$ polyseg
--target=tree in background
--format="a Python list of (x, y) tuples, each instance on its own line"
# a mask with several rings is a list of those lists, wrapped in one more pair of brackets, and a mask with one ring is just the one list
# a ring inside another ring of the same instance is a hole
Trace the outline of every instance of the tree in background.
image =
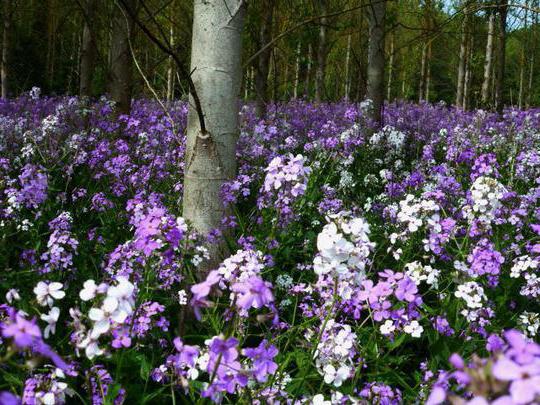
[(382, 111), (384, 99), (384, 82), (385, 60), (385, 28), (386, 0), (370, 0), (367, 13), (369, 24), (369, 43), (367, 75), (367, 98), (371, 100), (373, 104), (371, 111), (371, 117), (378, 127), (382, 125)]

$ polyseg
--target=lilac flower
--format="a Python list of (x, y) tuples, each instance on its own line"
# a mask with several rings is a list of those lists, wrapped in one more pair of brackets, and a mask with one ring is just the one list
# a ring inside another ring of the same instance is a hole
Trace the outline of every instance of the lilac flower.
[(258, 309), (267, 306), (274, 301), (274, 298), (271, 289), (272, 286), (270, 282), (262, 280), (259, 276), (253, 276), (243, 282), (239, 282), (232, 285), (231, 290), (239, 295), (236, 302), (238, 307), (245, 310), (252, 308)]
[(278, 370), (278, 365), (273, 360), (278, 353), (278, 349), (273, 345), (269, 345), (267, 340), (263, 340), (257, 348), (247, 348), (243, 349), (243, 354), (252, 360), (253, 364), (253, 375), (258, 382), (266, 382), (268, 375), (272, 375)]

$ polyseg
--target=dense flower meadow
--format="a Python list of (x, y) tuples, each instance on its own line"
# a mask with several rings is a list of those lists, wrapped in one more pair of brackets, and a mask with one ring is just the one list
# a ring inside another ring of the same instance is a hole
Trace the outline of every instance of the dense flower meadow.
[[(37, 89), (12, 101), (0, 100), (0, 404), (243, 403), (266, 404), (540, 404), (540, 346), (536, 342), (540, 326), (540, 110), (506, 110), (504, 117), (483, 111), (465, 112), (443, 105), (397, 103), (386, 106), (384, 128), (375, 132), (364, 117), (369, 104), (314, 104), (298, 101), (270, 106), (267, 120), (258, 120), (249, 104), (241, 109), (237, 178), (223, 186), (222, 199), (232, 208), (220, 227), (203, 239), (181, 216), (187, 103), (179, 102), (165, 107), (154, 101), (134, 101), (132, 115), (115, 118), (110, 102), (104, 99), (91, 104), (75, 98), (46, 98)], [(224, 240), (231, 254), (216, 268), (202, 275), (198, 268), (208, 255), (206, 245)]]

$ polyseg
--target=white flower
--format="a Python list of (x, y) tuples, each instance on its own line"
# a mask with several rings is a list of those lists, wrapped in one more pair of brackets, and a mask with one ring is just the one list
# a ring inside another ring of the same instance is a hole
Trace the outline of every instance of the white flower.
[(60, 310), (58, 307), (52, 307), (49, 312), (48, 314), (42, 314), (40, 318), (44, 321), (48, 323), (44, 330), (44, 338), (48, 338), (51, 333), (55, 335), (56, 329), (56, 325), (59, 318)]
[(386, 320), (384, 324), (380, 326), (380, 332), (384, 335), (389, 335), (393, 333), (396, 328), (392, 320)]
[(17, 289), (13, 289), (13, 288), (9, 290), (8, 291), (5, 296), (6, 300), (9, 304), (12, 304), (13, 301), (19, 301), (21, 298)]
[(311, 405), (331, 405), (331, 401), (325, 400), (323, 394), (317, 394), (312, 398)]
[(182, 306), (187, 304), (187, 294), (185, 290), (181, 290), (179, 291), (178, 292), (178, 301), (181, 306), (182, 304)]
[(57, 282), (53, 282), (49, 284), (46, 282), (40, 281), (36, 286), (33, 291), (36, 296), (39, 305), (43, 306), (47, 305), (52, 306), (54, 302), (54, 299), (61, 299), (65, 297), (65, 293), (62, 289), (64, 284)]
[(110, 297), (114, 297), (119, 299), (127, 299), (131, 298), (134, 290), (134, 286), (126, 277), (122, 276), (117, 277), (118, 284), (115, 286), (111, 286), (107, 291), (107, 295)]
[(409, 334), (413, 337), (419, 338), (421, 336), (424, 329), (418, 322), (419, 321), (414, 320), (407, 325), (403, 328), (404, 331)]
[(88, 337), (81, 341), (78, 345), (79, 348), (83, 348), (85, 349), (85, 353), (88, 358), (90, 360), (97, 356), (99, 356), (103, 354), (103, 350), (99, 347), (97, 341)]
[(332, 384), (336, 387), (340, 387), (345, 380), (349, 377), (350, 373), (350, 369), (348, 366), (344, 365), (341, 366), (336, 370), (334, 366), (328, 363), (323, 369), (324, 375), (324, 381), (328, 384)]
[(98, 288), (94, 280), (90, 279), (83, 284), (83, 290), (81, 290), (79, 294), (80, 298), (84, 301), (88, 301), (92, 299), (96, 296), (96, 293)]

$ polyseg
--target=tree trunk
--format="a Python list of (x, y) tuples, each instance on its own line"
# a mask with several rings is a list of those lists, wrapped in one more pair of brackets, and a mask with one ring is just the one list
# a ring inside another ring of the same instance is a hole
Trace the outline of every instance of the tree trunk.
[(95, 41), (95, 35), (93, 31), (95, 25), (96, 0), (86, 0), (84, 11), (84, 25), (82, 38), (80, 62), (79, 87), (79, 92), (80, 96), (87, 97), (91, 96), (91, 90), (97, 52)]
[(390, 51), (388, 69), (387, 95), (386, 96), (387, 100), (389, 101), (391, 100), (393, 79), (394, 64), (394, 60), (395, 56), (394, 57), (395, 48), (394, 39), (394, 35), (392, 34), (390, 38)]
[(469, 36), (467, 43), (466, 63), (465, 70), (464, 84), (462, 105), (461, 107), (465, 110), (469, 109), (470, 94), (470, 90), (472, 71), (471, 65), (472, 53), (472, 36)]
[(518, 100), (518, 109), (522, 109), (523, 105), (524, 93), (523, 95), (524, 89), (524, 82), (525, 68), (525, 64), (524, 49), (521, 50), (520, 65), (519, 85)]
[(295, 72), (295, 76), (293, 92), (293, 97), (295, 100), (298, 96), (299, 79), (300, 71), (300, 58), (301, 46), (300, 42), (298, 42), (296, 51)]
[(493, 62), (493, 47), (494, 43), (495, 23), (495, 14), (492, 10), (489, 15), (488, 26), (488, 33), (486, 45), (484, 68), (484, 74), (483, 78), (481, 99), (483, 107), (489, 105), (490, 95), (490, 83), (492, 79), (491, 77)]
[[(183, 216), (201, 235), (208, 235), (212, 230), (220, 228), (222, 219), (227, 211), (223, 203), (220, 193), (223, 183), (234, 178), (236, 170), (236, 145), (239, 129), (238, 115), (239, 111), (239, 97), (242, 74), (241, 58), (242, 54), (242, 34), (245, 8), (242, 0), (195, 0), (192, 38), (191, 63), (192, 78), (204, 113), (206, 132), (201, 131), (200, 123), (195, 110), (191, 107), (188, 115), (186, 157), (183, 204)], [(217, 266), (226, 250), (223, 244), (209, 243), (210, 260), (203, 263), (199, 269), (204, 272)]]
[(313, 58), (313, 54), (312, 45), (308, 43), (308, 51), (307, 64), (305, 80), (304, 89), (304, 94), (307, 99), (309, 99), (310, 93), (311, 76), (312, 70)]
[(498, 7), (498, 29), (499, 40), (497, 44), (497, 53), (498, 65), (495, 88), (495, 105), (496, 111), (500, 114), (502, 114), (504, 106), (504, 90), (505, 70), (506, 48), (506, 24), (508, 4), (507, 0), (499, 0)]
[[(112, 100), (116, 103), (115, 111), (119, 114), (129, 114), (131, 106), (132, 86), (132, 79), (133, 75), (132, 68), (132, 58), (130, 50), (130, 41), (133, 35), (133, 21), (125, 12), (119, 4), (114, 10), (112, 39), (110, 52), (111, 56), (110, 79), (110, 92)], [(136, 0), (128, 0), (128, 6), (132, 10), (136, 10), (137, 7)]]
[(371, 118), (378, 128), (382, 125), (382, 113), (384, 98), (385, 39), (384, 27), (385, 23), (386, 5), (386, 0), (372, 0), (368, 8), (369, 36), (367, 79), (367, 98), (373, 101), (373, 107), (371, 111)]
[(431, 77), (431, 70), (432, 48), (432, 44), (431, 40), (430, 40), (427, 45), (427, 49), (426, 70), (426, 79), (425, 83), (424, 100), (429, 102), (430, 95)]
[[(269, 47), (262, 51), (257, 60), (257, 66), (255, 78), (255, 89), (257, 98), (256, 103), (256, 114), (263, 119), (266, 115), (268, 99), (268, 79), (270, 63), (270, 58), (272, 54), (272, 47)], [(273, 17), (275, 5), (275, 0), (267, 0), (262, 3), (264, 6), (264, 16), (259, 34), (259, 46), (263, 47), (271, 41), (272, 37), (272, 33)]]
[[(175, 81), (175, 63), (171, 55), (168, 59), (167, 78), (167, 93), (166, 98), (169, 103), (174, 99)], [(169, 42), (172, 49), (174, 49), (175, 44), (174, 29), (174, 20), (173, 16), (174, 10), (174, 6), (175, 2), (173, 0), (172, 4), (173, 12), (171, 18), (171, 24), (169, 32)]]
[(457, 80), (456, 99), (455, 103), (458, 108), (463, 108), (463, 99), (465, 79), (466, 69), (467, 50), (468, 34), (468, 30), (469, 10), (465, 4), (464, 11), (464, 16), (462, 24), (461, 33), (460, 52), (459, 56), (458, 75)]
[(420, 72), (420, 79), (418, 95), (418, 101), (420, 102), (424, 100), (424, 98), (426, 83), (427, 76), (426, 72), (427, 66), (427, 43), (424, 43), (423, 47), (422, 48), (421, 65)]
[(345, 88), (344, 95), (345, 101), (349, 101), (350, 95), (350, 85), (351, 81), (350, 76), (350, 64), (351, 42), (351, 34), (349, 34), (347, 40), (346, 60), (345, 71)]
[(529, 62), (529, 73), (527, 89), (526, 104), (526, 108), (530, 107), (532, 91), (533, 86), (534, 68), (534, 52), (529, 53), (531, 54)]
[(11, 24), (12, 14), (11, 5), (11, 0), (4, 0), (4, 22), (3, 29), (2, 48), (1, 71), (0, 75), (1, 77), (1, 96), (4, 100), (8, 98), (9, 88), (9, 55), (11, 44), (10, 45)]
[[(325, 95), (324, 93), (325, 89), (325, 81), (327, 50), (327, 17), (320, 18), (318, 50), (317, 53), (317, 64), (315, 86), (315, 101), (318, 102), (322, 101)], [(319, 12), (323, 16), (327, 14), (327, 0), (319, 0), (320, 8)]]

